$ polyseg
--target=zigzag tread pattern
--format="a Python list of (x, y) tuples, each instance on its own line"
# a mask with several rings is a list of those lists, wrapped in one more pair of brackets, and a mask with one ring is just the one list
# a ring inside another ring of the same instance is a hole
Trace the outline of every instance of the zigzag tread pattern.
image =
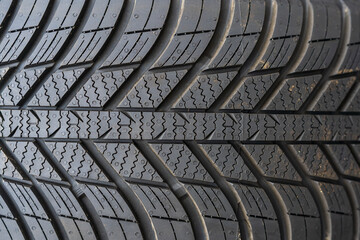
[(212, 240), (259, 239), (360, 239), (360, 70), (360, 2), (353, 0), (144, 0), (2, 0), (0, 4), (0, 230), (2, 238), (12, 240), (99, 239), (103, 240), (124, 239), (169, 240), (196, 239)]

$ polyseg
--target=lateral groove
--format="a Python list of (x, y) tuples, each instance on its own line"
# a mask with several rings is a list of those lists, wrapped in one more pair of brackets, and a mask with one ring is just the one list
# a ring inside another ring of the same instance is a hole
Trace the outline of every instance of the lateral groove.
[(268, 105), (272, 102), (273, 98), (276, 96), (283, 86), (285, 82), (287, 75), (295, 70), (302, 60), (305, 55), (308, 48), (308, 44), (311, 39), (313, 28), (314, 23), (313, 19), (314, 17), (314, 13), (312, 5), (310, 0), (302, 0), (301, 2), (303, 6), (303, 20), (302, 27), (299, 40), (295, 49), (290, 59), (285, 67), (281, 69), (280, 73), (278, 77), (272, 85), (266, 92), (253, 109), (253, 112), (257, 112), (260, 110), (266, 109)]
[(125, 181), (113, 168), (99, 151), (94, 143), (88, 140), (82, 140), (81, 143), (84, 148), (89, 154), (98, 164), (106, 174), (115, 184), (119, 192), (124, 198), (130, 207), (134, 214), (139, 224), (142, 234), (143, 238), (147, 240), (157, 240), (157, 235), (155, 231), (153, 223), (149, 215), (141, 201), (138, 197), (130, 187)]
[(272, 204), (277, 216), (277, 220), (279, 224), (279, 228), (281, 233), (281, 239), (285, 240), (286, 239), (292, 239), (291, 224), (289, 216), (287, 212), (286, 206), (280, 195), (273, 185), (271, 184), (265, 179), (260, 170), (259, 170), (255, 161), (245, 148), (237, 141), (232, 141), (230, 142), (233, 147), (245, 161), (245, 163), (256, 178), (259, 184), (265, 191)]
[(175, 103), (181, 96), (191, 85), (195, 81), (197, 76), (203, 71), (220, 50), (222, 46), (225, 41), (231, 26), (234, 14), (235, 4), (234, 0), (229, 0), (227, 1), (221, 1), (219, 20), (217, 24), (212, 38), (209, 43), (204, 52), (188, 72), (184, 76), (181, 80), (176, 86), (163, 100), (158, 106), (157, 111), (166, 111), (172, 108)]
[(204, 219), (201, 214), (199, 209), (194, 200), (187, 190), (183, 184), (181, 184), (164, 163), (147, 143), (143, 141), (134, 141), (134, 144), (139, 151), (147, 158), (150, 163), (168, 185), (171, 190), (174, 194), (179, 200), (188, 216), (190, 220), (194, 234), (195, 239), (209, 240), (208, 231)]
[(339, 0), (341, 7), (342, 17), (342, 21), (341, 34), (337, 50), (336, 49), (335, 55), (329, 66), (323, 73), (323, 75), (311, 93), (301, 106), (297, 112), (301, 114), (305, 112), (313, 110), (313, 109), (328, 85), (328, 81), (327, 80), (331, 75), (335, 75), (338, 71), (341, 65), (345, 58), (350, 40), (351, 30), (351, 16), (349, 8), (343, 0)]
[(331, 218), (330, 214), (328, 210), (329, 208), (325, 198), (319, 186), (308, 176), (307, 171), (303, 165), (301, 164), (301, 160), (297, 154), (295, 149), (291, 146), (284, 143), (279, 143), (279, 146), (297, 171), (301, 177), (304, 184), (310, 191), (314, 199), (316, 204), (319, 211), (322, 228), (321, 232), (322, 239), (327, 240), (332, 238), (332, 225), (330, 220)]
[(53, 59), (54, 63), (51, 67), (47, 68), (36, 81), (26, 93), (18, 103), (17, 106), (21, 109), (25, 109), (32, 98), (39, 90), (44, 84), (47, 79), (51, 77), (52, 74), (59, 70), (60, 66), (64, 59), (73, 47), (75, 43), (78, 39), (82, 32), (90, 16), (94, 6), (96, 0), (89, 0), (84, 2), (84, 5), (75, 24), (70, 33), (70, 35), (63, 44), (62, 49), (58, 51), (57, 55)]
[(275, 25), (277, 16), (277, 2), (274, 0), (266, 0), (265, 3), (266, 11), (265, 9), (264, 23), (258, 40), (256, 44), (249, 57), (241, 67), (237, 74), (228, 85), (221, 93), (207, 110), (209, 112), (215, 112), (224, 107), (236, 92), (244, 80), (244, 77), (250, 72), (254, 70), (254, 69), (265, 53), (269, 45), (272, 36), (275, 29)]
[(127, 79), (121, 86), (110, 98), (105, 104), (103, 108), (106, 110), (110, 110), (116, 108), (119, 104), (141, 79), (144, 75), (153, 65), (158, 59), (169, 45), (177, 30), (183, 13), (184, 7), (184, 0), (179, 0), (177, 1), (171, 1), (170, 6), (169, 12), (163, 28), (153, 46), (145, 57), (142, 61), (141, 65), (131, 73), (131, 74)]
[(102, 240), (107, 240), (108, 236), (107, 232), (95, 208), (87, 196), (82, 190), (80, 186), (77, 182), (64, 168), (51, 152), (46, 145), (45, 142), (39, 139), (36, 139), (35, 145), (43, 155), (50, 163), (53, 167), (63, 179), (65, 179), (70, 183), (71, 187), (70, 189), (81, 204), (80, 204), (82, 208), (88, 217), (97, 237)]
[(248, 239), (253, 239), (253, 234), (248, 216), (246, 215), (246, 211), (240, 198), (233, 186), (225, 179), (209, 157), (207, 155), (198, 145), (195, 141), (184, 141), (185, 144), (200, 162), (214, 180), (229, 202), (232, 207), (235, 214), (237, 218), (240, 230), (241, 238)]
[(123, 1), (123, 5), (116, 22), (114, 27), (109, 36), (96, 56), (95, 55), (94, 61), (91, 66), (84, 71), (77, 80), (57, 103), (56, 105), (57, 109), (65, 109), (69, 103), (72, 99), (83, 86), (86, 82), (96, 71), (96, 70), (100, 68), (103, 63), (112, 52), (123, 35), (132, 15), (134, 8), (135, 4), (135, 0)]

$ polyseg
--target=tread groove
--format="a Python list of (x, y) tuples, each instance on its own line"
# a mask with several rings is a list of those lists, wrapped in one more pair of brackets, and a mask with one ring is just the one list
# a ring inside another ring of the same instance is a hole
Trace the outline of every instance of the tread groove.
[(196, 79), (196, 78), (205, 68), (217, 54), (222, 46), (230, 29), (230, 28), (234, 14), (234, 0), (230, 0), (226, 1), (221, 1), (219, 20), (216, 26), (213, 36), (204, 52), (194, 65), (190, 69), (176, 86), (162, 101), (157, 108), (157, 111), (166, 111), (172, 108), (176, 102), (184, 93), (191, 85)]
[(133, 140), (134, 144), (136, 147), (145, 157), (164, 180), (174, 194), (179, 200), (188, 216), (190, 220), (194, 234), (195, 239), (202, 239), (206, 240), (209, 239), (208, 232), (204, 219), (201, 214), (199, 209), (195, 202), (183, 184), (181, 184), (164, 163), (147, 143), (143, 141)]
[(69, 182), (71, 186), (71, 190), (80, 203), (82, 208), (88, 217), (89, 217), (90, 223), (93, 227), (95, 231), (96, 236), (101, 239), (108, 240), (107, 232), (95, 208), (87, 196), (82, 190), (80, 186), (76, 180), (68, 173), (47, 147), (43, 141), (39, 139), (36, 139), (36, 144), (35, 144), (43, 155), (50, 163), (53, 167), (63, 179), (65, 179)]
[(212, 161), (195, 141), (184, 141), (185, 144), (194, 155), (201, 163), (213, 179), (228, 200), (232, 207), (236, 215), (240, 229), (241, 238), (248, 239), (253, 239), (253, 233), (251, 227), (251, 225), (242, 202), (239, 196), (233, 186), (228, 182), (226, 180), (221, 174)]
[(313, 110), (313, 109), (320, 98), (322, 94), (325, 90), (327, 86), (328, 81), (327, 80), (331, 75), (335, 75), (339, 70), (343, 61), (344, 61), (350, 40), (351, 28), (351, 17), (349, 8), (343, 0), (339, 0), (341, 7), (342, 17), (342, 21), (341, 34), (337, 50), (336, 49), (335, 55), (332, 61), (327, 69), (323, 72), (323, 76), (316, 85), (314, 89), (308, 97), (301, 106), (297, 112), (301, 114)]
[(50, 23), (60, 3), (60, 0), (56, 0), (54, 1), (50, 1), (48, 5), (45, 13), (41, 19), (39, 26), (35, 31), (33, 35), (21, 53), (19, 57), (20, 60), (17, 65), (10, 69), (0, 81), (0, 95), (8, 85), (13, 78), (22, 70), (23, 70), (25, 66), (28, 59), (36, 48)]
[(90, 67), (85, 70), (77, 80), (57, 103), (56, 105), (57, 109), (61, 110), (66, 108), (69, 103), (86, 82), (91, 77), (107, 58), (111, 53), (116, 46), (122, 36), (125, 32), (127, 26), (130, 20), (133, 10), (134, 10), (135, 0), (127, 0), (129, 1), (124, 1), (123, 5), (115, 25), (109, 36), (105, 42), (102, 48), (96, 56)]
[(323, 143), (319, 144), (320, 149), (323, 151), (337, 175), (339, 179), (340, 184), (343, 186), (349, 199), (353, 214), (352, 213), (353, 221), (353, 239), (359, 239), (360, 235), (359, 228), (360, 220), (359, 211), (356, 210), (359, 209), (359, 206), (356, 199), (356, 195), (353, 189), (353, 188), (348, 181), (343, 178), (343, 174), (341, 172), (341, 168), (335, 159), (335, 155), (328, 145), (321, 144)]
[(52, 219), (52, 223), (56, 232), (59, 237), (60, 238), (65, 240), (69, 239), (69, 238), (60, 220), (60, 219), (52, 205), (50, 203), (45, 194), (42, 190), (41, 187), (34, 177), (27, 171), (21, 162), (15, 155), (8, 146), (6, 142), (2, 139), (0, 139), (0, 147), (1, 149), (10, 161), (13, 161), (15, 166), (17, 167), (20, 174), (30, 180), (32, 184), (31, 190), (35, 193), (35, 195), (42, 204), (44, 208), (48, 215), (48, 217)]
[(117, 106), (143, 77), (145, 73), (149, 70), (162, 54), (169, 45), (171, 40), (174, 36), (178, 27), (183, 13), (184, 7), (184, 0), (177, 1), (171, 1), (170, 7), (166, 21), (164, 26), (152, 48), (144, 59), (139, 67), (131, 73), (127, 80), (110, 98), (104, 105), (103, 109), (107, 110), (111, 110), (117, 107)]
[(130, 187), (124, 180), (112, 167), (104, 157), (98, 150), (92, 141), (88, 140), (82, 140), (81, 144), (84, 148), (89, 154), (99, 165), (103, 170), (115, 184), (121, 195), (124, 197), (134, 213), (139, 223), (140, 229), (141, 229), (143, 238), (149, 240), (156, 240), (157, 236), (152, 222), (150, 217), (145, 208), (141, 202), (138, 197)]
[(2, 196), (13, 214), (16, 218), (16, 220), (25, 238), (31, 240), (35, 240), (35, 239), (31, 230), (27, 222), (26, 221), (24, 216), (16, 202), (11, 195), (9, 191), (6, 187), (4, 183), (3, 179), (0, 175), (0, 188), (2, 195)]
[(279, 76), (268, 90), (255, 106), (253, 109), (253, 112), (257, 112), (264, 109), (270, 104), (272, 100), (281, 89), (285, 81), (288, 74), (295, 70), (300, 63), (303, 58), (304, 57), (308, 47), (308, 42), (310, 42), (313, 29), (313, 16), (314, 14), (312, 5), (310, 0), (302, 0), (303, 9), (303, 22), (301, 31), (300, 35), (300, 39), (299, 39), (295, 50), (287, 64), (280, 72)]
[(233, 147), (245, 161), (245, 163), (257, 179), (258, 183), (264, 190), (268, 196), (272, 204), (277, 216), (281, 235), (281, 239), (285, 240), (286, 239), (292, 239), (291, 224), (290, 220), (285, 204), (282, 199), (280, 195), (273, 185), (268, 182), (262, 174), (256, 165), (255, 161), (245, 148), (240, 143), (235, 141), (230, 142)]
[(328, 205), (324, 196), (321, 192), (320, 187), (312, 180), (308, 176), (304, 167), (301, 163), (301, 161), (294, 148), (293, 147), (281, 142), (279, 146), (297, 171), (302, 178), (304, 185), (308, 188), (312, 195), (315, 201), (320, 214), (320, 218), (322, 225), (322, 234), (321, 232), (322, 239), (332, 239), (332, 225), (330, 219), (331, 219), (330, 214), (328, 210)]
[(235, 93), (243, 82), (245, 77), (249, 72), (253, 71), (255, 67), (265, 53), (268, 47), (275, 28), (276, 19), (277, 15), (277, 2), (274, 0), (266, 0), (265, 3), (266, 10), (265, 11), (264, 24), (258, 40), (255, 46), (250, 55), (246, 61), (241, 67), (239, 71), (232, 81), (228, 85), (221, 93), (206, 111), (210, 112), (215, 112), (224, 107)]
[(54, 58), (54, 64), (43, 72), (37, 80), (26, 93), (18, 103), (17, 106), (21, 109), (27, 108), (27, 105), (31, 99), (45, 83), (47, 79), (51, 77), (52, 74), (59, 70), (61, 64), (64, 59), (70, 51), (75, 43), (78, 39), (82, 32), (89, 18), (95, 3), (95, 0), (89, 0), (84, 3), (83, 8), (79, 15), (78, 19), (75, 25), (70, 32), (71, 36), (67, 38), (63, 45), (64, 46)]

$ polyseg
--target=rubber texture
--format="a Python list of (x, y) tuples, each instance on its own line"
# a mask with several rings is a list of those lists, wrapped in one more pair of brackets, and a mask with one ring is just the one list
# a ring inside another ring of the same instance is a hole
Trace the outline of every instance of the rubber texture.
[(360, 240), (360, 1), (355, 0), (58, 0), (0, 0), (0, 238), (5, 240), (130, 239), (166, 240), (199, 239), (292, 239), (307, 240), (327, 239)]

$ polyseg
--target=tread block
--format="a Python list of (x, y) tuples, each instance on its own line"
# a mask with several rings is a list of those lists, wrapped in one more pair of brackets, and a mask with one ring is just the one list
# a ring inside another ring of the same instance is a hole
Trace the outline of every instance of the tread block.
[(105, 175), (95, 162), (82, 147), (79, 143), (63, 142), (46, 142), (46, 144), (53, 153), (60, 163), (66, 170), (70, 175), (79, 177), (92, 179), (100, 181), (109, 181)]
[(149, 73), (145, 74), (135, 87), (131, 90), (123, 100), (119, 103), (119, 107), (127, 108), (131, 107), (138, 108), (136, 107), (147, 108), (155, 108), (159, 106), (159, 105), (176, 85), (180, 82), (182, 78), (185, 74), (187, 72), (182, 70), (180, 71), (173, 71), (162, 73)]
[(138, 224), (135, 219), (130, 209), (124, 200), (116, 190), (98, 186), (94, 185), (84, 185), (84, 191), (94, 206), (104, 225), (110, 239), (114, 238), (116, 236), (121, 236), (126, 239), (127, 238), (139, 238), (140, 230)]
[(329, 146), (334, 154), (335, 159), (340, 167), (340, 170), (343, 174), (353, 176), (360, 177), (360, 170), (359, 163), (356, 162), (356, 160), (350, 150), (346, 145), (334, 144), (330, 145)]
[(301, 180), (301, 178), (297, 172), (280, 148), (276, 145), (245, 145), (245, 146), (257, 163), (257, 164), (265, 175), (271, 177), (285, 179), (297, 180)]
[(83, 68), (75, 70), (67, 71), (59, 71), (54, 73), (45, 83), (31, 100), (29, 104), (31, 106), (55, 106), (58, 102), (65, 94), (76, 81), (83, 72), (84, 70)]
[(347, 95), (351, 87), (354, 83), (356, 79), (355, 77), (351, 77), (349, 78), (332, 80), (326, 85), (328, 85), (326, 89), (323, 93), (321, 97), (314, 108), (314, 111), (332, 111), (332, 112), (336, 111), (344, 99)]
[(133, 69), (122, 70), (102, 73), (95, 73), (85, 84), (72, 100), (69, 105), (69, 107), (102, 107), (107, 101), (121, 86), (127, 78), (131, 73)]
[(293, 146), (302, 160), (302, 163), (305, 167), (310, 175), (314, 176), (327, 178), (330, 179), (337, 179), (337, 176), (335, 172), (331, 166), (328, 160), (324, 154), (317, 145), (313, 144), (309, 145), (293, 145)]
[(125, 177), (141, 179), (149, 180), (154, 181), (162, 181), (161, 177), (158, 174), (146, 158), (140, 152), (133, 144), (111, 143), (96, 143), (98, 148), (104, 155), (111, 165), (121, 176)]
[(227, 105), (225, 109), (251, 109), (255, 107), (255, 106), (271, 86), (275, 80), (278, 76), (277, 72), (276, 74), (263, 75), (259, 76), (247, 77), (244, 79), (243, 83), (238, 90), (231, 99)]
[(206, 151), (208, 155), (218, 167), (222, 174), (226, 177), (243, 180), (252, 181), (256, 182), (256, 178), (247, 166), (244, 161), (231, 145), (225, 144), (201, 144), (202, 148)]
[(239, 231), (239, 225), (236, 219), (235, 214), (229, 203), (226, 199), (224, 195), (220, 190), (216, 188), (212, 188), (204, 186), (196, 185), (189, 185), (189, 183), (186, 187), (199, 208), (205, 220), (209, 235), (210, 239), (218, 239), (220, 236), (220, 239), (228, 237), (232, 239), (236, 238), (236, 235)]
[(62, 187), (49, 184), (42, 184), (42, 189), (51, 203), (55, 209), (70, 238), (78, 238), (95, 239), (95, 234), (85, 213), (84, 213), (80, 204), (70, 190)]
[(211, 74), (199, 76), (189, 89), (185, 92), (180, 100), (179, 99), (174, 108), (199, 109), (206, 109), (211, 106), (211, 105), (226, 87), (235, 76), (237, 72), (226, 72), (228, 73)]
[[(167, 236), (170, 239), (175, 239), (180, 237), (185, 234), (191, 237), (192, 233), (191, 225), (185, 212), (179, 201), (171, 191), (167, 189), (163, 189), (155, 186), (151, 186), (137, 185), (132, 184), (132, 188), (142, 201), (149, 214), (153, 221), (158, 233), (161, 239), (165, 239)], [(167, 227), (162, 227), (165, 225)], [(162, 233), (160, 236), (160, 231)]]
[(10, 148), (21, 162), (22, 164), (29, 173), (36, 176), (48, 178), (52, 179), (61, 180), (57, 173), (51, 165), (47, 160), (41, 153), (37, 147), (31, 142), (27, 142), (13, 141), (8, 144)]
[(8, 183), (7, 187), (16, 203), (24, 214), (27, 222), (31, 230), (35, 236), (39, 236), (39, 239), (55, 239), (57, 238), (53, 227), (50, 220), (42, 206), (42, 204), (37, 198), (30, 188), (23, 186), (19, 184), (12, 183)]
[(276, 95), (271, 101), (266, 110), (298, 110), (302, 105), (305, 101), (321, 78), (321, 75), (315, 75), (313, 76), (299, 77), (286, 79), (283, 85)]
[(301, 31), (303, 19), (303, 6), (298, 1), (294, 0), (289, 1), (281, 0), (277, 0), (278, 7), (277, 14), (274, 32), (271, 39), (270, 38), (270, 43), (264, 55), (257, 66), (256, 65), (256, 70), (283, 67), (287, 64), (297, 45)]
[(200, 162), (191, 152), (184, 144), (151, 144), (151, 146), (154, 150), (160, 157), (165, 163), (175, 176), (183, 178), (213, 182), (213, 180), (209, 174), (205, 169)]

